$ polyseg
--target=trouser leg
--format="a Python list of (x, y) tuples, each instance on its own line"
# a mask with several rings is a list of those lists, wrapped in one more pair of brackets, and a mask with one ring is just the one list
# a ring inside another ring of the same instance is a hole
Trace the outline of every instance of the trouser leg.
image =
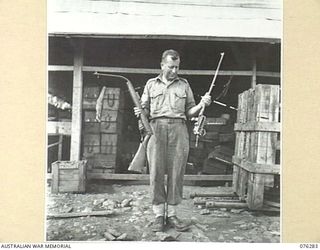
[(151, 126), (154, 133), (151, 137), (148, 143), (147, 150), (147, 156), (149, 164), (150, 174), (150, 191), (151, 201), (153, 205), (165, 204), (166, 200), (166, 194), (164, 182), (165, 172), (165, 163), (164, 159), (166, 158), (166, 147), (167, 143), (166, 138), (167, 138), (166, 131), (165, 127), (160, 124), (156, 122), (151, 122)]
[[(167, 194), (167, 201), (168, 205), (177, 205), (181, 203), (183, 192), (183, 179), (189, 151), (189, 137), (187, 129), (185, 123), (173, 123), (168, 133), (168, 145), (167, 168), (168, 173)], [(171, 208), (172, 213), (175, 213), (173, 207)]]

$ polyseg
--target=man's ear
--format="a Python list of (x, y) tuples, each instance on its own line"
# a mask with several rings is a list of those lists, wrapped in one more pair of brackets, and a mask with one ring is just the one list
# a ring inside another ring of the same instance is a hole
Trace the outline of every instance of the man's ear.
[(164, 65), (164, 63), (162, 61), (160, 64), (161, 69), (163, 69)]

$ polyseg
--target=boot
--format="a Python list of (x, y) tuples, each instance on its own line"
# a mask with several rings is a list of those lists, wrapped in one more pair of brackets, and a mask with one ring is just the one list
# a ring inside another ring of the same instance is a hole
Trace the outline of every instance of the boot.
[(156, 217), (154, 222), (153, 223), (151, 227), (151, 230), (154, 232), (163, 232), (164, 228), (164, 216), (160, 216)]
[(180, 232), (187, 231), (189, 229), (190, 225), (187, 224), (178, 219), (177, 216), (172, 216), (167, 218), (167, 222), (166, 224), (170, 227), (175, 228), (175, 230)]

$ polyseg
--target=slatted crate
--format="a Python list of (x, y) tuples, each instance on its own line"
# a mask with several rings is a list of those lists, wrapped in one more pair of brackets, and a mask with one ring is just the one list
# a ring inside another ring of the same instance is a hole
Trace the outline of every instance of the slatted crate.
[(274, 179), (275, 175), (280, 175), (280, 165), (276, 156), (280, 154), (280, 90), (279, 86), (273, 85), (257, 85), (254, 89), (250, 89), (239, 95), (238, 102), (237, 122), (235, 125), (236, 137), (235, 154), (233, 157), (234, 168), (233, 166), (233, 191), (237, 193), (239, 197), (246, 200), (250, 209), (258, 209), (262, 207), (264, 202), (264, 195), (265, 187), (271, 188), (274, 187)]
[(87, 161), (57, 161), (52, 164), (52, 193), (64, 193), (69, 192), (82, 193), (86, 191), (86, 167)]
[[(85, 93), (83, 105), (84, 112), (83, 113), (83, 139), (82, 148), (83, 158), (88, 160), (88, 167), (89, 171), (102, 173), (107, 172), (109, 173), (116, 172), (118, 160), (120, 156), (121, 151), (120, 147), (121, 133), (123, 125), (123, 117), (124, 95), (120, 88), (110, 88), (106, 87), (102, 88), (90, 87), (85, 88)], [(96, 105), (99, 98), (101, 100), (100, 104), (102, 104), (100, 108), (100, 122), (96, 118)]]

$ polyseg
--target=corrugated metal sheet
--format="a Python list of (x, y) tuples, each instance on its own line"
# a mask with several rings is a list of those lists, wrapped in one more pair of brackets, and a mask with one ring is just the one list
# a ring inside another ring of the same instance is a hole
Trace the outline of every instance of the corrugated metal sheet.
[(153, 35), (192, 36), (254, 38), (263, 38), (280, 39), (282, 34), (282, 0), (276, 0), (204, 0), (200, 1), (190, 0), (170, 0), (166, 1), (146, 0), (48, 0), (48, 34), (84, 34), (107, 35)]

